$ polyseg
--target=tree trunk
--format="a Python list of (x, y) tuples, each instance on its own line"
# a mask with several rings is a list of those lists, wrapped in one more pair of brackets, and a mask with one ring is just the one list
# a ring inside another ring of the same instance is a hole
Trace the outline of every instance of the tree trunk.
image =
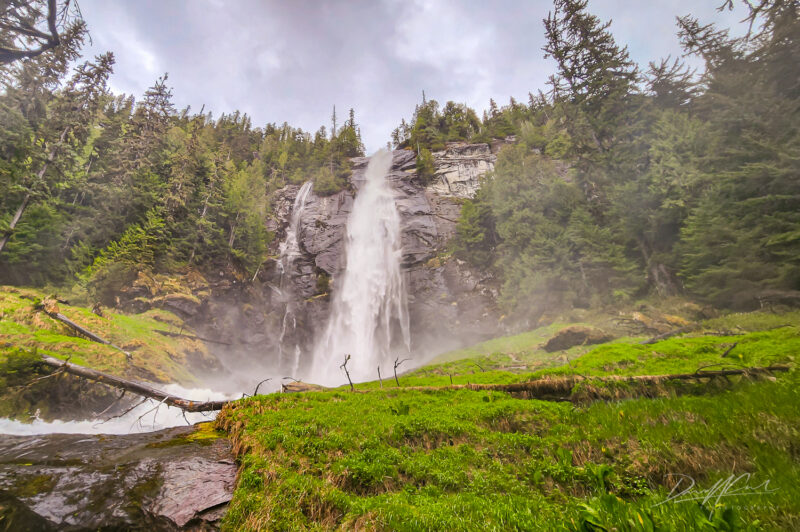
[(0, 251), (1, 253), (10, 238), (26, 207), (29, 202), (31, 195), (29, 190), (24, 197), (22, 202), (18, 208), (16, 212), (9, 225), (9, 229), (5, 233), (0, 241)]
[[(774, 366), (712, 371), (702, 371), (686, 374), (631, 376), (627, 377), (617, 376), (588, 378), (580, 376), (560, 378), (544, 378), (532, 381), (509, 384), (470, 384), (464, 385), (407, 387), (402, 390), (421, 391), (431, 391), (468, 389), (474, 391), (499, 391), (520, 394), (527, 398), (533, 398), (545, 400), (569, 400), (575, 385), (581, 383), (622, 383), (656, 385), (672, 380), (692, 380), (743, 375), (760, 375), (789, 371), (790, 366), (774, 365)], [(50, 357), (45, 355), (41, 360), (45, 365), (88, 380), (98, 382), (173, 406), (188, 412), (199, 412), (221, 410), (229, 401), (218, 401), (198, 402), (177, 397), (143, 384)], [(296, 391), (296, 392), (325, 390), (326, 388), (299, 382), (282, 386), (284, 392)], [(374, 393), (378, 390), (351, 390), (355, 393)]]
[(55, 312), (50, 312), (43, 308), (42, 309), (45, 313), (52, 318), (65, 324), (77, 332), (85, 336), (91, 340), (111, 347), (123, 353), (129, 361), (132, 359), (132, 355), (128, 352), (79, 325), (62, 314)]
[(674, 276), (667, 268), (664, 264), (654, 261), (652, 257), (653, 253), (650, 246), (642, 238), (638, 238), (638, 242), (646, 267), (648, 279), (655, 288), (659, 296), (667, 297), (676, 295), (680, 293), (677, 281)]
[(231, 228), (228, 244), (229, 248), (232, 248), (235, 238), (235, 233), (240, 213), (237, 213), (237, 215)]
[[(675, 380), (693, 380), (743, 375), (759, 375), (789, 371), (791, 367), (783, 365), (774, 365), (766, 367), (705, 371), (699, 370), (695, 373), (656, 375), (622, 376), (590, 377), (576, 376), (557, 378), (545, 378), (524, 382), (508, 384), (475, 384), (440, 386), (408, 386), (401, 389), (405, 391), (426, 391), (467, 389), (474, 391), (500, 391), (510, 393), (523, 393), (527, 398), (568, 400), (575, 385), (581, 383), (589, 384), (596, 383), (601, 384), (622, 383), (633, 384), (656, 385)], [(371, 390), (356, 390), (355, 393), (375, 393)]]
[(73, 375), (93, 381), (98, 382), (142, 396), (156, 400), (170, 406), (176, 407), (188, 412), (199, 412), (220, 410), (228, 401), (217, 401), (201, 402), (189, 400), (174, 396), (141, 383), (131, 381), (106, 373), (70, 363), (50, 357), (44, 356), (42, 360), (44, 364)]
[[(8, 231), (6, 233), (0, 241), (0, 253), (4, 248), (4, 247), (10, 238), (16, 225), (19, 221), (30, 200), (32, 194), (31, 189), (29, 189), (11, 221)], [(64, 141), (69, 130), (69, 127), (66, 127), (60, 136), (58, 143), (50, 151), (45, 162), (36, 177), (36, 181), (31, 188), (41, 181), (50, 163), (52, 163), (55, 157), (56, 147), (60, 146)]]

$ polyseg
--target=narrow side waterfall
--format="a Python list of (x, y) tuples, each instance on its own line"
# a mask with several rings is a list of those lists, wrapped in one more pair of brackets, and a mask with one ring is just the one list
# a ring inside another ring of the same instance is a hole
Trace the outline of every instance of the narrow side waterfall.
[(292, 375), (297, 373), (300, 363), (301, 351), (296, 335), (297, 322), (296, 317), (296, 298), (293, 292), (292, 278), (294, 261), (300, 256), (300, 246), (299, 233), (301, 218), (309, 195), (312, 189), (313, 183), (309, 181), (302, 185), (295, 198), (286, 237), (280, 245), (280, 260), (279, 264), (281, 273), (279, 291), (285, 305), (279, 341), (279, 369), (290, 371)]
[(346, 382), (345, 373), (339, 368), (348, 353), (351, 357), (347, 367), (353, 381), (376, 380), (379, 364), (383, 375), (390, 375), (394, 349), (408, 353), (410, 346), (407, 300), (401, 268), (402, 251), (400, 217), (396, 207), (393, 193), (386, 178), (392, 164), (392, 152), (382, 150), (371, 157), (365, 175), (365, 182), (358, 191), (347, 225), (346, 248), (346, 267), (340, 278), (335, 280), (333, 305), (327, 327), (315, 350), (313, 364), (309, 370), (311, 382), (331, 385)]

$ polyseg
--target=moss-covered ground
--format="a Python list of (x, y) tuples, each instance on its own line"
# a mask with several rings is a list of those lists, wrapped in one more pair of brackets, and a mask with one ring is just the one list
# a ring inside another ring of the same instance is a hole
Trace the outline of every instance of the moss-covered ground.
[(57, 310), (68, 318), (132, 354), (132, 360), (128, 362), (124, 353), (108, 345), (101, 344), (82, 337), (67, 326), (36, 309), (37, 304), (45, 298), (44, 294), (34, 290), (0, 285), (0, 349), (22, 349), (63, 359), (69, 358), (71, 362), (124, 376), (145, 374), (155, 381), (187, 383), (195, 382), (188, 368), (186, 354), (190, 352), (205, 353), (206, 347), (198, 340), (160, 335), (157, 331), (178, 332), (183, 326), (182, 321), (172, 313), (161, 309), (154, 309), (141, 314), (129, 315), (104, 310), (101, 317), (87, 308), (57, 302)]
[[(563, 353), (545, 353), (540, 346), (554, 329), (540, 330), (483, 344), (461, 353), (470, 358), (456, 360), (452, 353), (437, 363), (401, 376), (399, 388), (392, 382), (356, 384), (363, 394), (340, 390), (261, 396), (229, 404), (216, 423), (231, 434), (241, 465), (239, 482), (224, 525), (227, 530), (744, 530), (800, 530), (800, 372), (794, 370), (769, 376), (706, 380), (661, 390), (657, 397), (573, 403), (519, 399), (502, 392), (442, 389), (408, 390), (409, 386), (445, 386), (451, 382), (512, 382), (554, 375), (580, 374), (587, 376), (682, 373), (705, 367), (713, 369), (785, 364), (792, 366), (800, 347), (800, 313), (781, 314), (755, 313), (728, 316), (704, 322), (693, 333), (642, 346), (640, 338), (621, 338), (605, 345), (576, 347)], [(693, 482), (693, 489), (675, 498)]]
[[(197, 382), (191, 370), (192, 366), (210, 359), (207, 348), (201, 341), (192, 338), (161, 335), (157, 331), (188, 332), (180, 318), (163, 309), (153, 309), (141, 314), (130, 315), (104, 310), (102, 316), (96, 315), (88, 308), (56, 302), (37, 290), (16, 287), (0, 286), (0, 415), (26, 418), (38, 410), (43, 417), (48, 417), (55, 395), (70, 395), (71, 389), (64, 380), (59, 381), (60, 389), (52, 387), (53, 381), (43, 381), (33, 386), (29, 386), (47, 373), (32, 366), (43, 354), (128, 378), (153, 382), (175, 382), (188, 386)], [(121, 350), (85, 338), (39, 309), (41, 301), (47, 301), (49, 307), (132, 355), (130, 361)]]

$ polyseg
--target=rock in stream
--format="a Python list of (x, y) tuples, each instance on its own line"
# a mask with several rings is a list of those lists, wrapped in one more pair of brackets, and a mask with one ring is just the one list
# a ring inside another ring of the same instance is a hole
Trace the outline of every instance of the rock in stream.
[(14, 532), (60, 530), (144, 530), (155, 531), (194, 530), (216, 530), (232, 496), (237, 469), (232, 456), (229, 442), (207, 422), (195, 426), (172, 428), (150, 433), (123, 435), (52, 434), (30, 436), (0, 435), (0, 530)]

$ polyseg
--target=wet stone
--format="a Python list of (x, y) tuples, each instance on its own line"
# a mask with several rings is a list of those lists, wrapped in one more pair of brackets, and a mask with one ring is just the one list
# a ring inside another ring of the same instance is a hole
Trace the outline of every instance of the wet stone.
[(236, 471), (228, 440), (212, 429), (208, 422), (191, 427), (181, 427), (143, 434), (110, 435), (53, 434), (30, 436), (3, 435), (0, 439), (0, 529), (18, 532), (48, 530), (216, 530), (233, 493)]

